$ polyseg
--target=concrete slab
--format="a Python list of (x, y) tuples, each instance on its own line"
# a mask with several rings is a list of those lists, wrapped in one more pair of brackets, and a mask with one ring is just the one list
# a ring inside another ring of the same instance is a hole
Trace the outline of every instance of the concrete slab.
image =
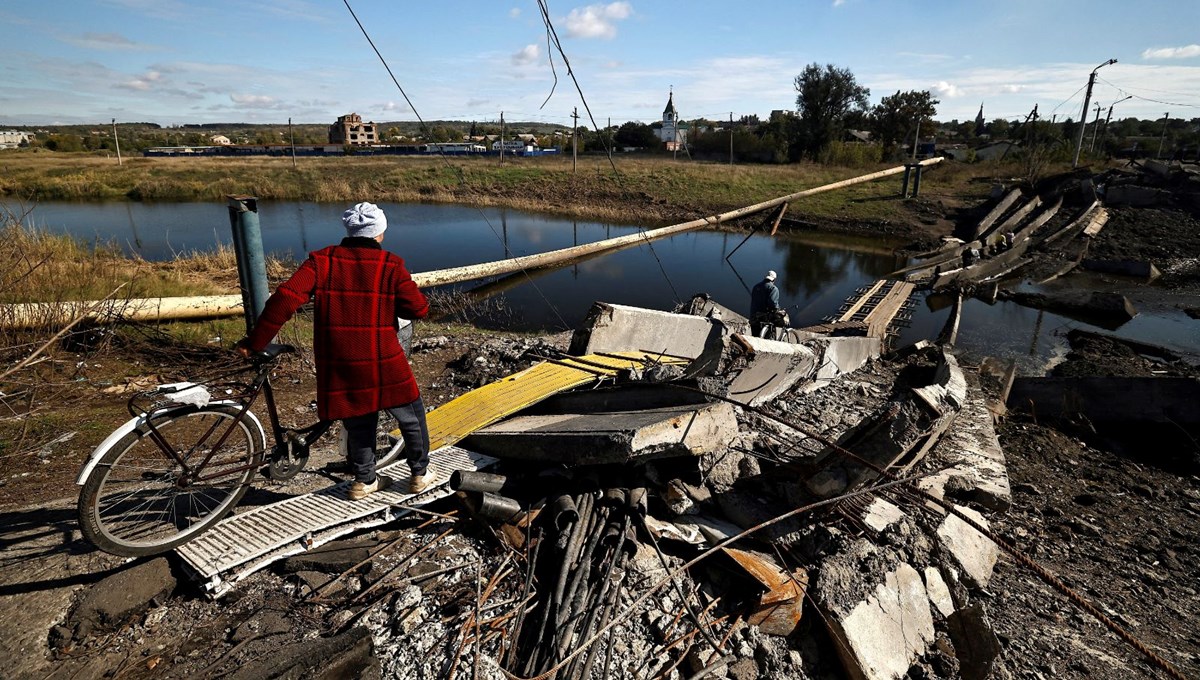
[(680, 406), (629, 412), (574, 413), (518, 416), (478, 431), (466, 440), (477, 450), (502, 459), (533, 460), (571, 465), (617, 463), (674, 456), (697, 455), (713, 451), (723, 446), (737, 434), (738, 428), (733, 405), (723, 402), (713, 404)]
[(802, 387), (804, 392), (811, 392), (820, 389), (841, 376), (859, 369), (872, 359), (879, 357), (882, 350), (881, 338), (865, 337), (837, 337), (825, 339), (816, 339), (806, 342), (806, 346), (818, 355), (818, 368), (812, 382)]
[(926, 649), (935, 636), (928, 594), (921, 576), (912, 566), (902, 563), (847, 613), (833, 609), (828, 617), (832, 632), (841, 642), (835, 646), (841, 656), (848, 676), (857, 680), (896, 680), (905, 677), (912, 664)]
[[(940, 544), (961, 570), (964, 582), (972, 588), (985, 589), (990, 581), (1000, 550), (992, 541), (954, 514), (948, 514), (936, 531)], [(955, 509), (967, 516), (986, 529), (990, 526), (979, 512), (963, 506), (954, 505)]]
[(1141, 279), (1148, 284), (1161, 276), (1161, 272), (1152, 262), (1135, 260), (1119, 259), (1097, 259), (1085, 258), (1081, 264), (1085, 269)]
[(719, 349), (730, 334), (729, 328), (719, 320), (710, 317), (679, 314), (596, 301), (579, 329), (575, 331), (568, 352), (574, 355), (621, 352), (642, 349), (650, 352), (691, 359), (699, 357), (706, 348)]
[(931, 466), (940, 471), (918, 481), (918, 486), (938, 498), (945, 500), (948, 494), (957, 500), (974, 502), (994, 511), (1005, 511), (1011, 506), (1011, 493), (1004, 454), (995, 431), (992, 416), (978, 382), (978, 373), (964, 372), (966, 399), (953, 428), (948, 431), (930, 453)]
[(798, 382), (812, 378), (816, 372), (818, 357), (814, 351), (803, 345), (760, 338), (747, 335), (736, 335), (730, 344), (732, 348), (742, 349), (745, 363), (729, 386), (727, 396), (740, 403), (757, 406), (767, 403), (789, 390)]
[(897, 506), (877, 496), (866, 509), (862, 517), (864, 524), (877, 532), (881, 532), (894, 523), (905, 517), (905, 513)]

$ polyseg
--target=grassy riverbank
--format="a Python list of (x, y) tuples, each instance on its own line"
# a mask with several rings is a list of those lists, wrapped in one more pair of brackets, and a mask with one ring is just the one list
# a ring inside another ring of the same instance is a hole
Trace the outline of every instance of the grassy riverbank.
[[(364, 199), (389, 202), (436, 202), (492, 205), (649, 225), (664, 224), (723, 211), (890, 167), (841, 168), (809, 164), (775, 165), (731, 165), (674, 160), (667, 157), (623, 157), (616, 159), (617, 175), (604, 157), (582, 157), (575, 172), (570, 157), (513, 158), (501, 166), (496, 158), (343, 157), (298, 159), (294, 169), (289, 158), (128, 158), (119, 167), (114, 158), (23, 150), (0, 153), (0, 196), (8, 201), (83, 200), (218, 201), (231, 194), (253, 195), (261, 199), (345, 203)], [(901, 179), (896, 176), (804, 199), (791, 207), (790, 214), (813, 221), (902, 223), (917, 220), (910, 202), (892, 200), (899, 192)], [(952, 206), (975, 203), (986, 197), (991, 176), (1011, 177), (1012, 167), (946, 164), (926, 172), (921, 192), (925, 198)]]

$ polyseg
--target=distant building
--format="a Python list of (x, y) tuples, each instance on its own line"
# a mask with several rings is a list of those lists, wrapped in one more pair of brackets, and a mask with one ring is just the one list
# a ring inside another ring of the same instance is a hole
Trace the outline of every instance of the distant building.
[(23, 144), (27, 144), (29, 140), (29, 133), (18, 131), (0, 131), (0, 149), (11, 148), (17, 148)]
[(656, 132), (668, 151), (674, 151), (685, 146), (687, 141), (688, 126), (678, 120), (678, 114), (673, 101), (673, 91), (670, 91), (667, 104), (663, 112), (662, 127)]
[(974, 133), (976, 137), (982, 137), (986, 132), (986, 127), (983, 109), (983, 105), (981, 102), (981, 106), (975, 120), (975, 126)]
[(339, 117), (336, 123), (329, 127), (329, 143), (334, 144), (340, 144), (352, 146), (364, 146), (378, 143), (377, 127), (374, 122), (364, 123), (359, 115), (355, 113), (351, 113)]
[(212, 135), (210, 138), (210, 142), (215, 145), (220, 145), (225, 146), (231, 144), (231, 140), (227, 137), (223, 135)]

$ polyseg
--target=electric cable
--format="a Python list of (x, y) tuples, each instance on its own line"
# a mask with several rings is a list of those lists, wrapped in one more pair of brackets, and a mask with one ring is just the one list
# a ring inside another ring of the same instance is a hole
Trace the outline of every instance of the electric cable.
[[(392, 70), (352, 8), (348, 0), (343, 0), (346, 7), (394, 83), (417, 118), (424, 132), (428, 132), (428, 126), (421, 116), (394, 74)], [(526, 277), (529, 283), (541, 297), (557, 318), (563, 330), (570, 330), (571, 326), (567, 323), (557, 308), (549, 299), (529, 274), (526, 268), (522, 267), (521, 271)], [(510, 258), (516, 257), (479, 205), (474, 207), (502, 246), (506, 255)], [(446, 165), (457, 173), (461, 186), (467, 188), (465, 174), (460, 167), (456, 166), (449, 161), (440, 145), (435, 145), (441, 158)]]
[[(593, 128), (598, 130), (599, 127), (592, 112), (563, 47), (562, 46), (549, 14), (547, 0), (537, 0), (546, 30), (548, 43), (552, 43), (559, 53), (567, 70), (568, 75), (574, 84)], [(673, 294), (676, 304), (681, 304), (682, 300), (654, 247), (649, 239), (644, 240)], [(612, 157), (612, 151), (605, 136), (600, 134), (600, 139), (608, 158), (618, 185), (625, 196), (630, 195)], [(639, 225), (639, 233), (644, 235), (646, 230)], [(577, 134), (577, 130), (573, 130), (572, 134)]]

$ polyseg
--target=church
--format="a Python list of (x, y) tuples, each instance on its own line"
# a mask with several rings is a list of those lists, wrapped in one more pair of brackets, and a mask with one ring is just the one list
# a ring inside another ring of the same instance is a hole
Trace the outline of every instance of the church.
[(668, 101), (662, 115), (662, 126), (657, 132), (660, 140), (668, 151), (676, 151), (685, 147), (687, 141), (688, 125), (678, 120), (678, 114), (673, 101), (673, 88), (669, 93)]

